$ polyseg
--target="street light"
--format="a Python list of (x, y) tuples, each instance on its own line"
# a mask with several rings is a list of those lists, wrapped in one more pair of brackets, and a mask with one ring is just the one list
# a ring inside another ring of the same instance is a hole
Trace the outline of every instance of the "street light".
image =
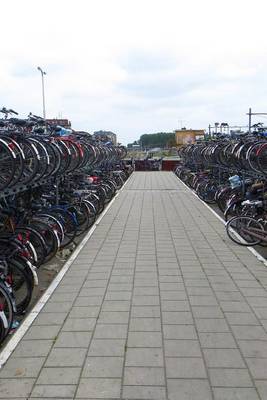
[(42, 90), (43, 106), (43, 118), (46, 119), (45, 102), (44, 84), (44, 75), (46, 75), (46, 72), (42, 70), (42, 68), (38, 66), (37, 68), (40, 72), (41, 73), (42, 85)]

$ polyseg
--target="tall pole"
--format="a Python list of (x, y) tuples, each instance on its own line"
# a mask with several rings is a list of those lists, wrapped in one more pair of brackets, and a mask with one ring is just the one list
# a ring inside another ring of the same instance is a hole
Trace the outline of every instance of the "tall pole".
[(248, 112), (249, 118), (249, 135), (251, 132), (251, 120), (252, 112), (250, 107), (249, 110), (249, 114)]
[(249, 108), (249, 112), (245, 115), (248, 115), (249, 117), (249, 133), (251, 133), (251, 129), (252, 125), (251, 126), (252, 115), (254, 116), (258, 115), (265, 116), (267, 115), (267, 113), (261, 112), (260, 113), (256, 112), (252, 112), (251, 108)]
[(43, 118), (46, 119), (45, 100), (45, 96), (44, 85), (44, 75), (46, 75), (46, 72), (41, 69), (43, 68), (37, 67), (37, 68), (40, 72), (41, 73), (42, 85), (42, 92), (43, 108)]
[(182, 131), (183, 126), (183, 122), (185, 122), (185, 120), (178, 120), (179, 123), (180, 121), (180, 128)]

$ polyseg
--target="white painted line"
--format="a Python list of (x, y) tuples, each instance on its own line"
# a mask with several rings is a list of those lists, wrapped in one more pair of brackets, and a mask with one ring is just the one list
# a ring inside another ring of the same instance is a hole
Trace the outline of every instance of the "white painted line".
[[(187, 186), (175, 173), (174, 174), (176, 177), (186, 188), (191, 193), (206, 207), (214, 214), (216, 218), (220, 220), (224, 225), (226, 225), (226, 221), (222, 218), (206, 203), (198, 197), (196, 193)], [(262, 256), (253, 248), (250, 246), (246, 246), (246, 249), (251, 252), (254, 256), (266, 266), (267, 266), (267, 260)], [(242, 240), (242, 238), (234, 231), (233, 230), (234, 233), (238, 238)]]
[(25, 319), (4, 348), (0, 354), (0, 370), (8, 359), (31, 325), (51, 296), (78, 255), (94, 232), (97, 226), (108, 211), (124, 187), (132, 178), (133, 174), (132, 173), (129, 179), (128, 179), (110, 202), (103, 212), (95, 222), (84, 238), (74, 251), (55, 278), (51, 283), (45, 292)]

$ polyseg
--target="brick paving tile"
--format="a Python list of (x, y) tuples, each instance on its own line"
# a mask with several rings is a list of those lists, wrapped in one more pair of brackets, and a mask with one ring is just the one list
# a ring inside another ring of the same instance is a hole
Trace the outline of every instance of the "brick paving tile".
[(134, 173), (105, 215), (80, 253), (9, 359), (0, 371), (0, 399), (75, 399), (212, 400), (265, 400), (267, 396), (267, 269), (245, 248), (239, 247), (228, 240), (223, 224), (170, 172), (141, 172)]
[(126, 366), (147, 367), (163, 367), (164, 365), (163, 353), (162, 349), (158, 348), (128, 348), (126, 353), (125, 364)]
[(3, 399), (16, 398), (16, 397), (20, 398), (21, 397), (26, 399), (30, 394), (33, 386), (34, 384), (35, 379), (25, 378), (21, 379), (0, 379), (0, 398)]
[(68, 367), (61, 367), (59, 368), (43, 368), (38, 378), (37, 383), (39, 385), (58, 385), (56, 384), (65, 385), (73, 385), (78, 383), (81, 370), (80, 368), (74, 367), (76, 368)]
[(201, 351), (199, 343), (197, 340), (165, 340), (164, 342), (165, 354), (166, 357), (201, 357)]
[(153, 400), (167, 400), (166, 394), (166, 390), (164, 386), (123, 386), (123, 391), (122, 393), (123, 399), (128, 399)]
[(227, 368), (244, 368), (245, 366), (244, 362), (239, 351), (236, 349), (227, 349), (223, 348), (225, 349), (203, 349), (204, 357), (206, 361), (207, 366), (211, 368), (213, 367), (218, 368), (218, 367)]
[(194, 379), (172, 379), (168, 381), (168, 388), (169, 400), (212, 400), (212, 394), (211, 389), (207, 380), (203, 379), (204, 380)]
[(212, 386), (216, 387), (252, 387), (253, 383), (247, 370), (245, 369), (218, 368), (209, 369), (209, 373), (211, 384)]
[(186, 357), (179, 357), (175, 358), (173, 357), (171, 358), (166, 358), (166, 374), (168, 378), (206, 378), (207, 376), (204, 364), (202, 358)]
[(267, 379), (267, 359), (265, 358), (247, 358), (246, 360), (250, 371), (254, 379), (263, 379), (261, 380)]
[(125, 340), (119, 339), (93, 339), (90, 345), (88, 354), (90, 355), (88, 356), (124, 356), (125, 350)]
[(77, 391), (76, 398), (92, 399), (103, 398), (108, 399), (113, 398), (117, 398), (120, 396), (121, 380), (119, 379), (94, 378), (81, 378)]
[(75, 393), (76, 387), (76, 385), (58, 385), (60, 384), (52, 385), (40, 385), (36, 384), (32, 392), (31, 398), (44, 398), (42, 397), (51, 398), (61, 398), (72, 399)]
[(235, 400), (239, 399), (246, 400), (261, 400), (257, 392), (254, 388), (214, 388), (214, 399), (217, 400)]
[(41, 369), (45, 361), (45, 357), (31, 358), (15, 358), (13, 357), (8, 360), (4, 368), (0, 369), (0, 378), (35, 378), (38, 376)]
[(124, 383), (126, 386), (129, 385), (154, 386), (159, 385), (164, 385), (165, 383), (164, 369), (163, 368), (139, 367), (125, 367), (124, 376)]
[(123, 365), (124, 361), (123, 357), (88, 357), (85, 362), (82, 375), (84, 377), (88, 377), (118, 378), (122, 377), (123, 371)]
[(69, 348), (76, 347), (80, 348), (85, 347), (83, 348), (88, 348), (92, 336), (92, 332), (61, 332), (58, 336), (55, 342), (54, 347), (54, 348), (59, 347)]
[(48, 354), (53, 344), (53, 340), (22, 340), (19, 344), (15, 350), (13, 354), (16, 357), (46, 357)]
[(84, 360), (86, 353), (86, 349), (80, 348), (54, 348), (50, 353), (45, 364), (45, 366), (50, 367), (78, 367), (83, 365)]
[(55, 339), (57, 336), (60, 329), (60, 325), (46, 325), (48, 326), (42, 325), (44, 326), (31, 326), (29, 330), (24, 337), (25, 340), (34, 340), (34, 339), (38, 340), (43, 339)]

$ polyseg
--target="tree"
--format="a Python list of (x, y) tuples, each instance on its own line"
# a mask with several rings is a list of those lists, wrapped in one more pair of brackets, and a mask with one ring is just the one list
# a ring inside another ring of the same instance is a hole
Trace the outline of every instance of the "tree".
[(175, 134), (171, 132), (161, 132), (157, 133), (149, 134), (144, 134), (140, 136), (140, 144), (141, 144), (143, 148), (164, 147), (171, 146), (175, 145)]

